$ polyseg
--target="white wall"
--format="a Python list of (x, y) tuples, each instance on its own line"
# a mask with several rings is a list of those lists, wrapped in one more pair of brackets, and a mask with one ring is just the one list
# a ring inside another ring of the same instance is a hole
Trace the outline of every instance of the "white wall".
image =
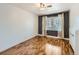
[(38, 34), (37, 33), (37, 29), (38, 31), (37, 27), (38, 23), (37, 24), (38, 20), (37, 22), (37, 16), (27, 11), (14, 6), (6, 4), (0, 4), (0, 52), (17, 44), (26, 40), (34, 35)]
[(70, 35), (71, 43), (75, 51), (75, 53), (79, 52), (76, 50), (78, 48), (79, 49), (77, 46), (76, 48), (77, 41), (76, 37), (76, 33), (75, 33), (78, 29), (79, 31), (79, 4), (75, 3), (77, 4), (71, 4), (70, 11), (70, 30), (71, 34), (74, 34), (72, 35), (74, 36)]

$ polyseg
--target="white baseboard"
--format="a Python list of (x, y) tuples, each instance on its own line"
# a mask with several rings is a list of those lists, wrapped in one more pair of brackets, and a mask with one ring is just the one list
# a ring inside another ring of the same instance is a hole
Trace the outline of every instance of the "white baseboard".
[(16, 46), (16, 45), (21, 43), (34, 37), (38, 35), (39, 34), (34, 34), (28, 37), (24, 37), (26, 38), (22, 41), (20, 41), (12, 45), (11, 45), (8, 47), (4, 49), (0, 50), (0, 52), (2, 52), (14, 46)]

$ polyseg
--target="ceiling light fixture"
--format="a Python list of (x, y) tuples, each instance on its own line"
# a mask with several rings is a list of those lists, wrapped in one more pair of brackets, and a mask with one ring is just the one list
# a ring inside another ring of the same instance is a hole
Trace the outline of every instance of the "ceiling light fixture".
[(52, 4), (46, 3), (40, 3), (40, 10), (43, 10), (47, 8), (51, 8), (52, 6)]
[(47, 5), (44, 3), (40, 3), (40, 10), (45, 10), (43, 9), (47, 8)]

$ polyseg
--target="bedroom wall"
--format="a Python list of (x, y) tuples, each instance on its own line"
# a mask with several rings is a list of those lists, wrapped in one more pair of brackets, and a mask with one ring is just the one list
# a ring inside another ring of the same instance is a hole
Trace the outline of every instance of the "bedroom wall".
[[(70, 11), (70, 41), (75, 51), (75, 54), (79, 54), (79, 53), (76, 52), (79, 52), (79, 47), (77, 47), (77, 43), (79, 43), (76, 41), (79, 41), (79, 39), (77, 39), (76, 34), (77, 34), (76, 31), (79, 31), (79, 4), (75, 3), (73, 4), (71, 4)], [(78, 50), (77, 51), (77, 49), (78, 49)]]
[(38, 33), (37, 30), (38, 32), (37, 25), (38, 27), (37, 21), (38, 23), (37, 19), (37, 16), (36, 15), (25, 10), (19, 8), (12, 5), (6, 4), (0, 4), (0, 52), (9, 48), (15, 45), (28, 39), (29, 38), (30, 38)]

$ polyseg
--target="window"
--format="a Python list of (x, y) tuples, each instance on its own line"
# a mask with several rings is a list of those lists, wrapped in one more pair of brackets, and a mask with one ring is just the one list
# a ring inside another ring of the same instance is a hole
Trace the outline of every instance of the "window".
[(47, 17), (46, 22), (46, 30), (59, 31), (61, 30), (61, 22), (58, 16), (54, 16), (56, 17)]

